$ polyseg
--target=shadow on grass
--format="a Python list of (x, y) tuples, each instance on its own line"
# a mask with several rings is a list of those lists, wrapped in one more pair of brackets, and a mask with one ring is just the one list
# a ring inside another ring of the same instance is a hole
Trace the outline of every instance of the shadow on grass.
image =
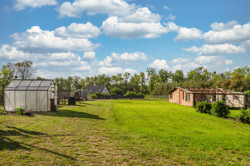
[(88, 118), (92, 119), (105, 120), (105, 119), (100, 117), (97, 115), (92, 114), (88, 113), (75, 111), (65, 110), (59, 110), (61, 111), (51, 112), (44, 112), (38, 113), (36, 114), (47, 116), (53, 116), (64, 117), (79, 118)]
[[(14, 150), (21, 149), (30, 150), (29, 146), (30, 147), (35, 148), (40, 150), (54, 154), (68, 159), (75, 160), (74, 158), (60, 153), (43, 148), (37, 147), (36, 146), (27, 144), (27, 143), (15, 141), (8, 137), (17, 136), (21, 137), (40, 136), (49, 136), (49, 135), (39, 132), (26, 130), (19, 128), (15, 127), (11, 127), (7, 126), (7, 127), (12, 130), (1, 130), (0, 128), (0, 151), (5, 150)], [(64, 136), (63, 134), (62, 136)]]

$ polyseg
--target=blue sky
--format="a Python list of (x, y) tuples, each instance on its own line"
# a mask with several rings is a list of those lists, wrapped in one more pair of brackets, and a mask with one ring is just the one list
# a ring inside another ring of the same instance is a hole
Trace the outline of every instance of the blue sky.
[(158, 70), (163, 69), (173, 71), (180, 69), (186, 72), (200, 66), (206, 66), (208, 70), (221, 72), (232, 70), (241, 66), (250, 65), (250, 21), (249, 0), (211, 0), (207, 1), (195, 0), (112, 0), (65, 0), (0, 0), (0, 66), (9, 62), (14, 63), (23, 60), (32, 60), (37, 71), (36, 75), (48, 78), (74, 76), (82, 77), (103, 74), (109, 75), (127, 72), (135, 73), (144, 72), (149, 67), (153, 67)]

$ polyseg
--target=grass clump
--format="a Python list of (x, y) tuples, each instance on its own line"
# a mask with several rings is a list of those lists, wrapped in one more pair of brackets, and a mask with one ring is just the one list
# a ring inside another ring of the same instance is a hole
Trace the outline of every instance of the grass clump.
[(16, 108), (16, 115), (23, 115), (24, 111), (24, 109), (20, 108)]

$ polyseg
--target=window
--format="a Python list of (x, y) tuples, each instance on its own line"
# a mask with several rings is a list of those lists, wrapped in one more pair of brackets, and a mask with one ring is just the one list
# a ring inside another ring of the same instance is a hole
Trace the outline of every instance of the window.
[(186, 101), (190, 101), (190, 94), (188, 93), (186, 93)]
[(216, 100), (216, 95), (212, 95), (212, 101), (215, 102)]
[(173, 94), (170, 94), (170, 99), (173, 99)]
[(183, 92), (183, 101), (184, 99), (184, 90)]

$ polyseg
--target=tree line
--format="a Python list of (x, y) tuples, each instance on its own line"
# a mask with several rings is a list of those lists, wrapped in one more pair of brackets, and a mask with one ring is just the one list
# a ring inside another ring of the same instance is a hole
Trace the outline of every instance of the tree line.
[[(132, 74), (128, 72), (118, 74), (110, 76), (103, 74), (81, 78), (77, 76), (69, 76), (66, 78), (55, 78), (54, 80), (58, 87), (58, 92), (71, 92), (78, 89), (82, 89), (87, 86), (100, 85), (105, 85), (108, 89), (111, 95), (125, 95), (128, 91), (133, 92), (139, 95), (146, 95), (150, 94), (155, 95), (167, 95), (169, 90), (176, 86), (187, 87), (199, 87), (214, 88), (217, 86), (225, 89), (229, 89), (234, 91), (247, 92), (249, 93), (250, 87), (250, 69), (249, 65), (244, 67), (238, 68), (231, 72), (231, 71), (224, 72), (218, 73), (216, 71), (210, 72), (204, 67), (199, 67), (193, 70), (190, 70), (185, 76), (182, 70), (177, 70), (174, 72), (162, 69), (158, 71), (153, 68), (148, 68), (145, 72), (141, 72), (138, 74)], [(16, 63), (8, 63), (1, 67), (0, 76), (0, 88), (1, 98), (3, 95), (3, 90), (9, 83), (11, 79), (16, 78), (25, 79), (34, 78), (35, 70), (31, 61), (23, 61)], [(40, 77), (36, 77), (36, 79), (45, 79)]]

